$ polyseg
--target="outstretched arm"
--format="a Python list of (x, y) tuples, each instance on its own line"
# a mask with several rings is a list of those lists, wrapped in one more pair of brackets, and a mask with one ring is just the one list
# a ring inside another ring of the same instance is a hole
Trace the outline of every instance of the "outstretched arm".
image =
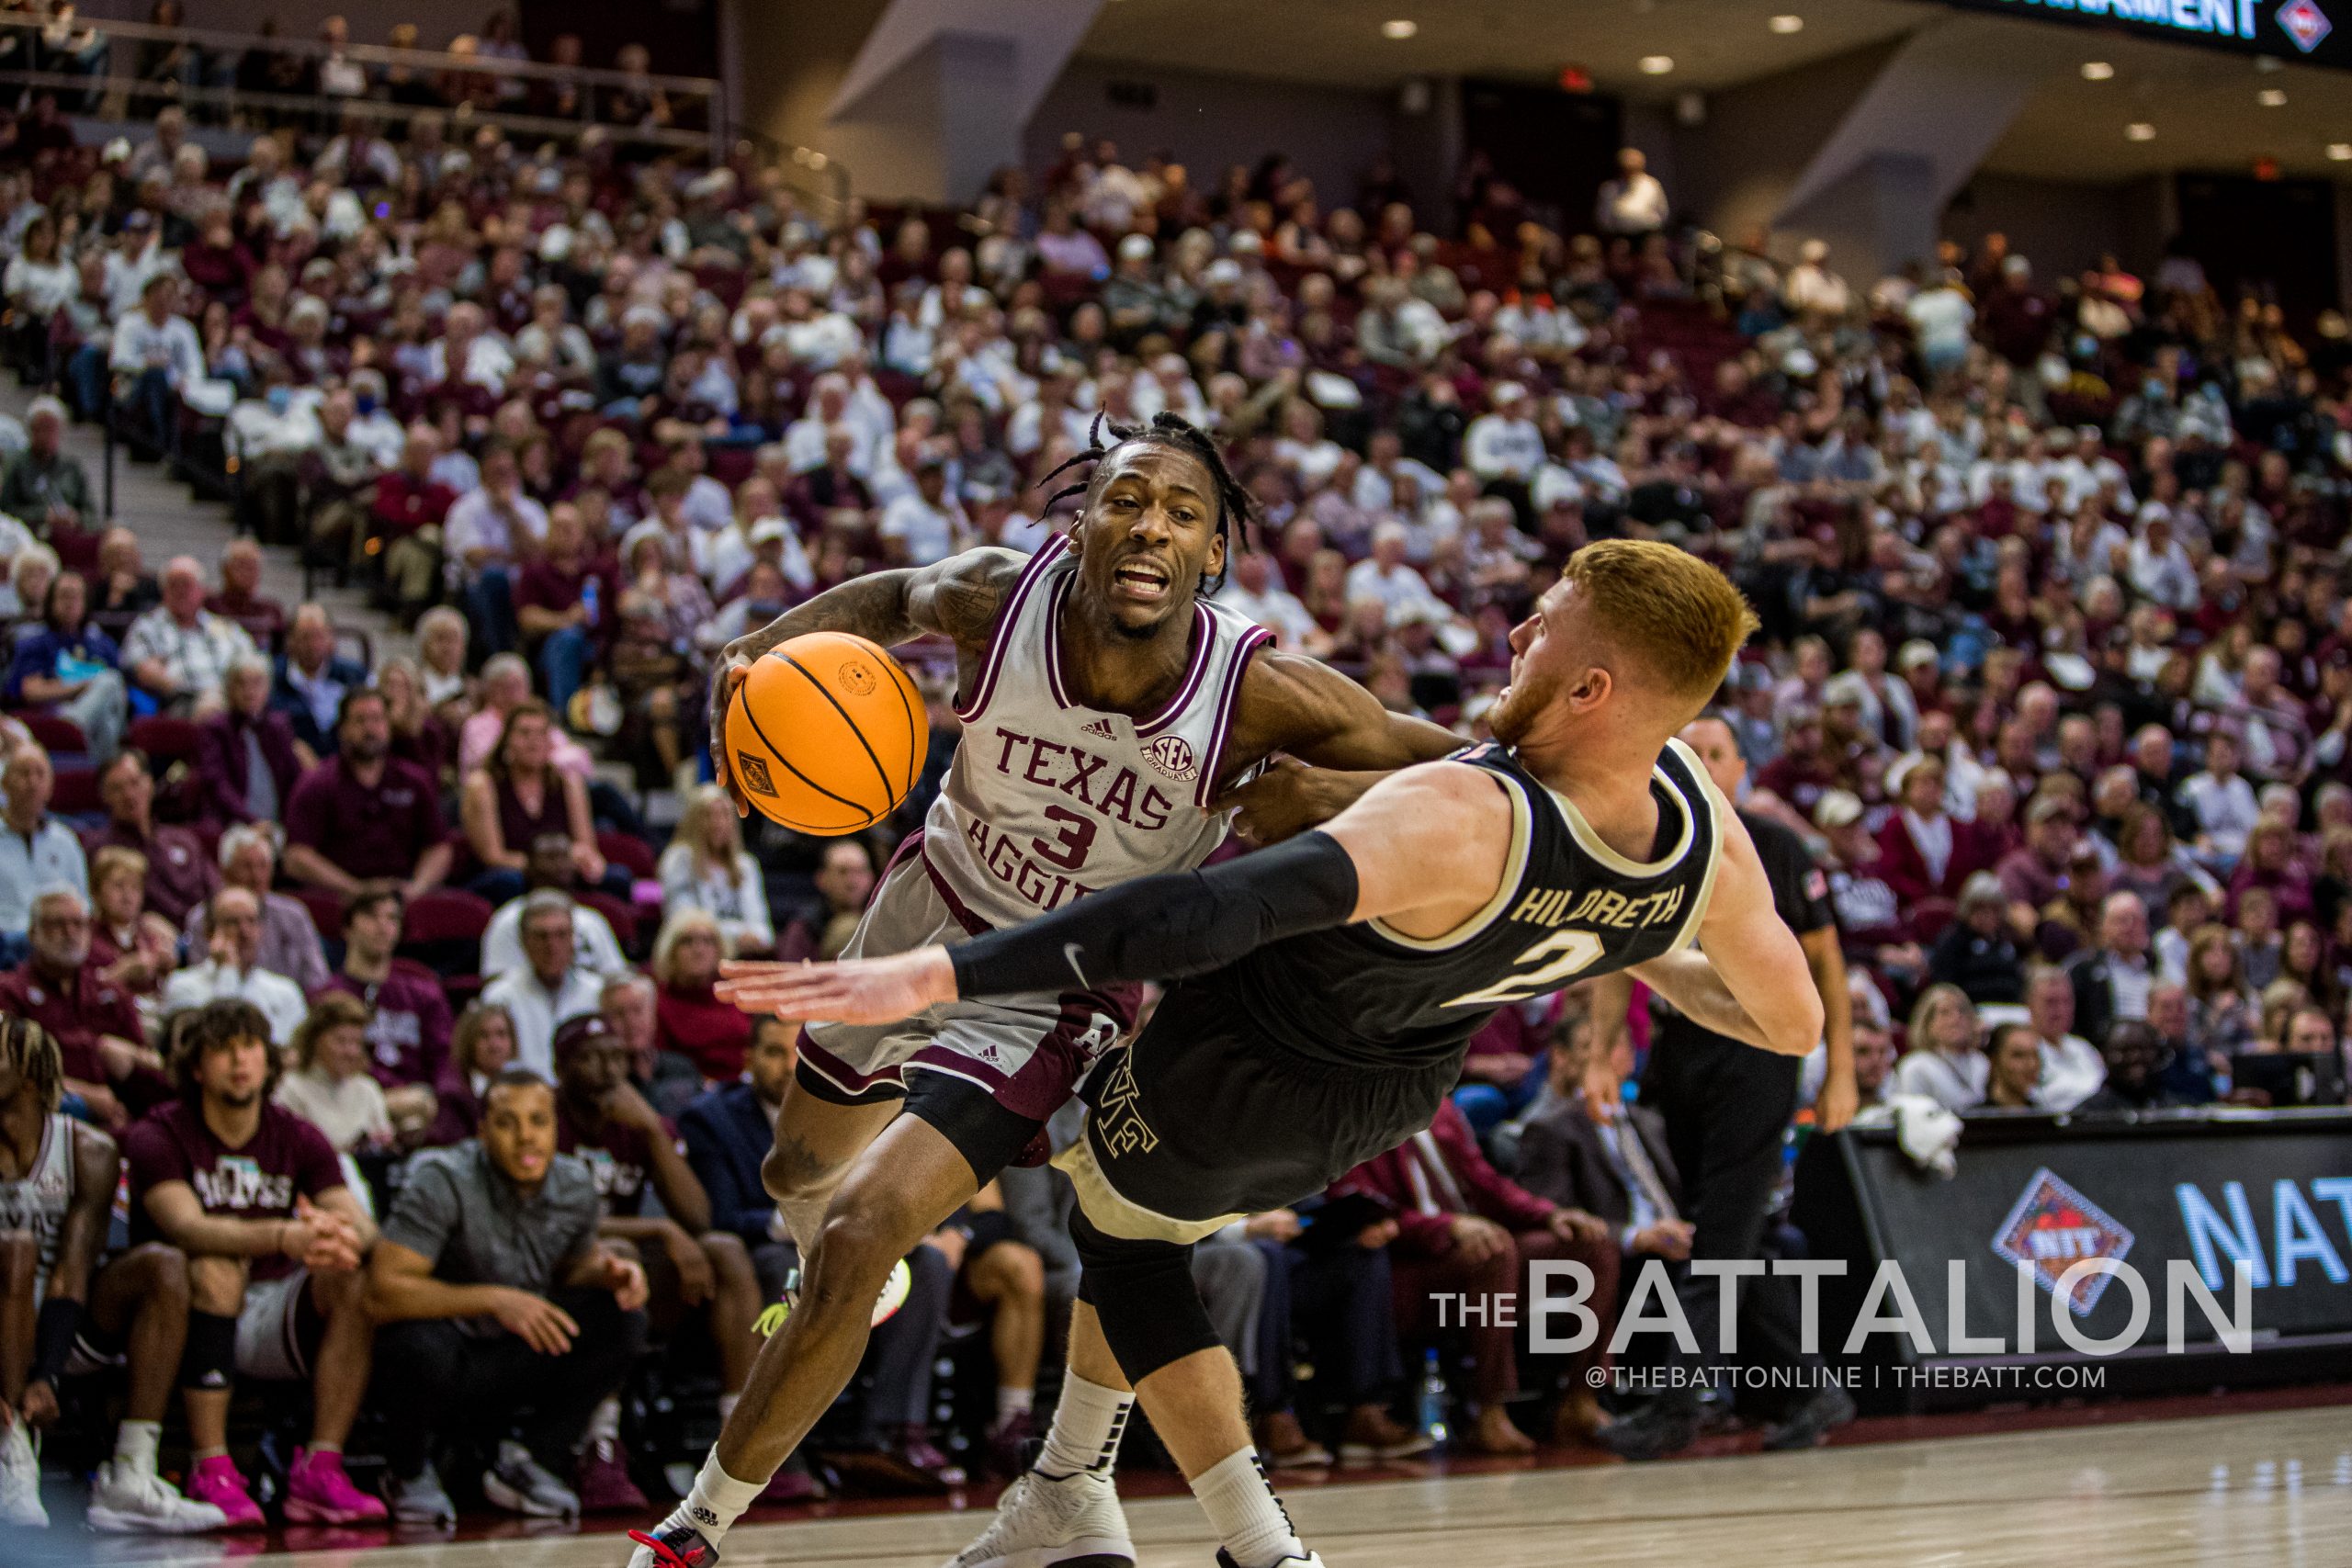
[(1824, 1009), (1803, 947), (1775, 909), (1770, 882), (1744, 825), (1730, 812), (1722, 812), (1724, 844), (1714, 886), (1695, 948), (1685, 947), (1630, 970), (1703, 1029), (1779, 1054), (1804, 1056), (1822, 1037)]
[(1266, 766), (1250, 781), (1226, 790), (1212, 805), (1236, 811), (1235, 829), (1258, 843), (1274, 843), (1336, 817), (1391, 773), (1417, 762), (1438, 761), (1458, 750), (1464, 743), (1450, 730), (1412, 715), (1392, 713), (1361, 685), (1312, 658), (1270, 650), (1255, 658), (1245, 678), (1229, 755), (1238, 773), (1262, 760)]
[(1408, 769), (1383, 781), (1323, 830), (1211, 869), (1123, 883), (1047, 915), (957, 944), (825, 966), (728, 964), (719, 995), (741, 1008), (797, 1019), (869, 1024), (894, 1021), (959, 997), (1096, 987), (1122, 982), (1177, 978), (1217, 968), (1268, 942), (1307, 931), (1380, 917), (1432, 937), (1458, 924), (1488, 902), (1506, 873), (1512, 820), (1510, 804), (1490, 775), (1467, 766), (1440, 763)]
[(723, 740), (725, 712), (738, 684), (759, 658), (793, 637), (815, 632), (836, 631), (861, 637), (885, 649), (932, 632), (950, 637), (961, 654), (976, 653), (985, 642), (1002, 602), (1026, 564), (1024, 556), (989, 546), (951, 557), (927, 567), (871, 572), (835, 586), (726, 645), (710, 686), (710, 744), (718, 779), (733, 797), (740, 816), (749, 815), (749, 803), (733, 776)]

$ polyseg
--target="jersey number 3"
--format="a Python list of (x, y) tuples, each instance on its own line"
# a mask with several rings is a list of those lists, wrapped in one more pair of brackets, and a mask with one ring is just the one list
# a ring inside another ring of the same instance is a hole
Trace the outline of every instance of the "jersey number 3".
[(1447, 1007), (1495, 1007), (1527, 999), (1555, 990), (1601, 956), (1604, 945), (1595, 933), (1586, 931), (1559, 931), (1524, 950), (1514, 962), (1514, 973), (1493, 986), (1453, 998)]

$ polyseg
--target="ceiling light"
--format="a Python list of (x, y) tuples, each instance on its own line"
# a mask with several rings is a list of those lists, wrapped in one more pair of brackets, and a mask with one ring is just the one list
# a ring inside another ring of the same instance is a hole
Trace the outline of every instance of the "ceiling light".
[(2262, 107), (2283, 107), (2287, 102), (2287, 94), (2283, 89), (2267, 88), (2260, 91), (2257, 95), (2257, 101)]
[(2113, 65), (2106, 61), (2090, 61), (2083, 63), (2079, 70), (2082, 76), (2086, 81), (2104, 81), (2112, 78), (2115, 73)]
[(1392, 40), (1404, 40), (1414, 37), (1418, 31), (1418, 24), (1412, 20), (1400, 18), (1385, 22), (1381, 29), (1384, 37)]
[(1801, 31), (1804, 24), (1803, 17), (1793, 14), (1779, 14), (1768, 18), (1768, 29), (1775, 34), (1789, 35)]
[(1662, 75), (1670, 73), (1674, 68), (1674, 62), (1670, 56), (1659, 54), (1642, 57), (1638, 62), (1638, 68), (1643, 74)]
[(2145, 122), (2134, 122), (2126, 126), (2124, 133), (2128, 141), (2143, 141), (2152, 140), (2155, 135), (2155, 129), (2152, 124)]
[(2326, 157), (2332, 161), (2352, 161), (2352, 142), (2334, 142), (2327, 145), (2325, 152)]

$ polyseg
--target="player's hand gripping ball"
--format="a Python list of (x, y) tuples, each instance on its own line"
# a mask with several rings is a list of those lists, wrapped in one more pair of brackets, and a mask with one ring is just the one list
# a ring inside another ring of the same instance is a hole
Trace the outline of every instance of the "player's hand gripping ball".
[(726, 710), (723, 738), (729, 767), (744, 797), (763, 815), (785, 827), (813, 835), (836, 836), (865, 829), (889, 814), (910, 794), (924, 765), (929, 732), (923, 699), (911, 679), (888, 652), (868, 640), (844, 633), (819, 632), (793, 637), (753, 662)]

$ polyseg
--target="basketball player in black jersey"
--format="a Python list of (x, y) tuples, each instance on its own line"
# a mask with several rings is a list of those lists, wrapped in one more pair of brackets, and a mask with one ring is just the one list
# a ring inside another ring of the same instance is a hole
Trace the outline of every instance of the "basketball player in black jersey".
[[(1319, 830), (1211, 870), (1130, 882), (1018, 927), (890, 957), (748, 976), (725, 987), (739, 1005), (796, 1018), (883, 1023), (954, 998), (1119, 979), (1175, 978), (1153, 1021), (1090, 1089), (1086, 1135), (1059, 1157), (1080, 1199), (1072, 1226), (1086, 1269), (1072, 1339), (1072, 1369), (1084, 1380), (1135, 1388), (1220, 1533), (1223, 1568), (1319, 1568), (1256, 1469), (1235, 1371), (1188, 1278), (1190, 1246), (1238, 1214), (1293, 1203), (1426, 1125), (1457, 1078), (1466, 1042), (1499, 1005), (1628, 968), (1692, 1017), (1750, 1045), (1800, 1056), (1820, 1038), (1823, 1009), (1747, 834), (1677, 734), (1713, 694), (1756, 619), (1715, 570), (1668, 545), (1613, 540), (1581, 550), (1513, 637), (1512, 678), (1491, 717), (1498, 742), (1389, 775)], [(958, 1568), (1111, 1568), (1132, 1559), (1054, 1537), (1059, 1522), (1084, 1515), (1073, 1491), (1096, 1480), (1049, 1453), (1010, 1492), (990, 1531), (956, 1560)]]

